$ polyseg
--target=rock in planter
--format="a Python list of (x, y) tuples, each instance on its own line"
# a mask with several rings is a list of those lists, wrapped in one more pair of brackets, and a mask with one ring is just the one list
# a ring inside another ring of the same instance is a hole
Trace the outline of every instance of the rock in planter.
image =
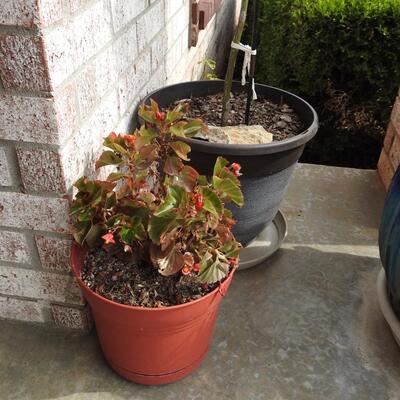
[(265, 144), (273, 142), (273, 134), (267, 131), (260, 125), (238, 125), (236, 126), (231, 126), (221, 127), (209, 126), (209, 130), (208, 135), (204, 135), (203, 138), (206, 136), (211, 143), (240, 144)]

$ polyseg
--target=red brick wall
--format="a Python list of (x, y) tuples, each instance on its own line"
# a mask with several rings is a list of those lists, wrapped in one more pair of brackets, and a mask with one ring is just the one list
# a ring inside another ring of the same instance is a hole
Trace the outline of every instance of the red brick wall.
[(378, 164), (378, 171), (386, 190), (389, 186), (394, 173), (400, 164), (400, 97), (397, 95), (392, 111), (384, 142), (384, 144)]

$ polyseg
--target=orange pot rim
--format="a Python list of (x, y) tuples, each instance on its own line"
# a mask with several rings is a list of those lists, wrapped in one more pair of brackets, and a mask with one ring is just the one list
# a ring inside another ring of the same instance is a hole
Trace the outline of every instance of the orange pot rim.
[(81, 249), (85, 248), (74, 243), (72, 247), (71, 255), (70, 259), (72, 267), (72, 271), (75, 277), (78, 281), (81, 287), (90, 292), (92, 296), (103, 302), (126, 309), (134, 310), (139, 311), (158, 312), (162, 312), (168, 310), (176, 310), (185, 308), (203, 301), (207, 298), (212, 296), (218, 293), (223, 297), (227, 294), (221, 291), (221, 287), (235, 272), (236, 268), (232, 268), (229, 273), (219, 285), (212, 291), (206, 295), (201, 297), (198, 299), (190, 301), (186, 303), (172, 306), (168, 306), (159, 308), (154, 308), (138, 306), (132, 306), (119, 303), (115, 302), (104, 297), (100, 295), (95, 292), (85, 284), (81, 278), (80, 274), (78, 274), (75, 268), (75, 264), (74, 259), (75, 253)]

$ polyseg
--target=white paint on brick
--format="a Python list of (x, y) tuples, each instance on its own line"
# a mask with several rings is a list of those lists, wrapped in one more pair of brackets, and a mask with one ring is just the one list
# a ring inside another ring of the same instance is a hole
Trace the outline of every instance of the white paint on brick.
[(100, 54), (86, 67), (77, 79), (76, 87), (81, 116), (85, 119), (100, 103), (103, 96), (117, 81), (119, 76), (135, 63), (137, 56), (136, 26), (135, 24), (115, 41), (115, 43)]
[(189, 5), (187, 5), (181, 0), (165, 0), (165, 12), (166, 20), (168, 21), (173, 15), (177, 13), (179, 9), (184, 8), (189, 8)]
[(182, 54), (182, 38), (178, 38), (168, 52), (165, 58), (166, 72), (168, 79), (168, 83), (175, 83), (180, 81), (183, 73), (182, 71), (186, 66), (186, 54)]
[(74, 18), (70, 26), (70, 30), (74, 33), (75, 51), (74, 57), (75, 68), (83, 64), (91, 57), (99, 51), (107, 42), (111, 40), (112, 35), (111, 26), (111, 17), (105, 1), (99, 1), (95, 3), (81, 14)]
[(141, 52), (146, 46), (162, 28), (165, 24), (164, 2), (159, 0), (159, 1), (150, 7), (137, 21), (137, 38), (138, 42), (139, 52)]
[(27, 242), (25, 236), (21, 233), (17, 232), (5, 231), (3, 229), (0, 233), (0, 260), (3, 261), (21, 263), (30, 263), (31, 259)]
[(143, 53), (131, 68), (129, 68), (119, 81), (118, 90), (120, 106), (121, 113), (125, 113), (128, 108), (134, 99), (138, 97), (141, 89), (146, 82), (148, 82), (151, 76), (151, 61), (150, 52), (148, 51)]
[(142, 89), (142, 96), (162, 87), (165, 86), (166, 82), (166, 77), (165, 66), (163, 63), (153, 75), (148, 83), (145, 86), (143, 91)]
[(90, 58), (98, 52), (106, 43), (110, 41), (112, 36), (111, 27), (111, 19), (109, 11), (104, 1), (97, 1), (82, 13), (73, 18), (64, 25), (63, 25), (44, 33), (44, 37), (47, 61), (53, 87), (57, 87), (69, 76)]
[(115, 131), (119, 133), (130, 133), (134, 131), (134, 127), (132, 122), (136, 108), (139, 103), (139, 97), (136, 97), (130, 105), (127, 111), (124, 115), (120, 120), (117, 127), (116, 127)]
[(57, 87), (69, 76), (75, 71), (75, 47), (74, 34), (69, 27), (70, 26), (62, 25), (54, 29), (44, 32), (45, 53), (51, 82), (53, 89)]
[(9, 192), (0, 192), (0, 225), (7, 227), (13, 227), (46, 231), (52, 231), (62, 233), (69, 232), (70, 228), (68, 224), (69, 217), (68, 212), (68, 200), (60, 198), (51, 198), (29, 195), (21, 193)]
[(164, 62), (166, 53), (167, 52), (168, 42), (167, 34), (165, 30), (158, 35), (157, 36), (152, 43), (151, 48), (151, 68), (152, 72), (153, 72)]
[(137, 58), (138, 52), (137, 27), (134, 23), (129, 29), (129, 30), (119, 37), (113, 45), (113, 61), (112, 65), (116, 67), (117, 76), (124, 72), (135, 60)]
[(8, 164), (6, 153), (4, 147), (0, 147), (0, 185), (3, 186), (11, 186), (12, 184), (12, 180)]
[(189, 17), (186, 11), (186, 7), (181, 7), (177, 13), (171, 18), (167, 24), (166, 28), (168, 37), (168, 43), (174, 43), (189, 24)]
[(131, 22), (135, 18), (142, 12), (145, 10), (147, 4), (147, 0), (111, 0), (112, 12), (114, 31), (116, 32), (123, 28), (126, 24)]
[(0, 294), (8, 296), (11, 295), (36, 299), (40, 299), (75, 304), (83, 304), (81, 292), (77, 284), (71, 276), (33, 270), (4, 266), (0, 266)]
[(103, 138), (109, 134), (118, 123), (119, 115), (118, 99), (116, 91), (112, 91), (103, 101), (101, 105), (95, 110), (91, 117), (75, 136), (62, 148), (61, 153), (62, 158), (61, 161), (63, 166), (66, 183), (67, 189), (84, 173), (90, 176), (94, 176), (94, 164), (101, 151)]
[(58, 129), (55, 117), (54, 101), (52, 99), (14, 96), (10, 95), (0, 95), (0, 138), (3, 139), (27, 141), (53, 144), (58, 143), (59, 139), (57, 133)]
[(47, 322), (46, 315), (41, 304), (35, 301), (5, 297), (0, 297), (0, 318), (7, 319), (14, 319), (22, 321), (33, 322)]

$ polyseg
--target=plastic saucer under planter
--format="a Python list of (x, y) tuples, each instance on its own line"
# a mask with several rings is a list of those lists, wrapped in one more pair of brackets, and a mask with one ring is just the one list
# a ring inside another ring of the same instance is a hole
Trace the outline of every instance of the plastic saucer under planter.
[(217, 314), (222, 297), (226, 294), (233, 277), (234, 269), (229, 275), (215, 290), (197, 300), (180, 305), (162, 308), (148, 308), (123, 305), (109, 300), (97, 294), (87, 287), (81, 278), (81, 270), (86, 252), (84, 248), (73, 245), (71, 258), (72, 270), (84, 295), (90, 306), (93, 315), (100, 344), (106, 359), (112, 368), (123, 377), (134, 382), (147, 385), (157, 385), (170, 383), (183, 378), (199, 366), (208, 351)]

